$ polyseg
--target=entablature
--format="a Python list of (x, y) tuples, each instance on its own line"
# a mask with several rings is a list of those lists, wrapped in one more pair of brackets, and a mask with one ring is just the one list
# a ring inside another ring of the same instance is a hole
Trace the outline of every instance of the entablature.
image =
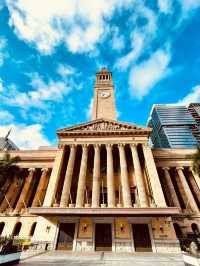
[(29, 208), (29, 214), (42, 215), (40, 216), (47, 215), (98, 215), (109, 216), (118, 215), (135, 216), (139, 215), (140, 216), (142, 215), (147, 216), (145, 215), (158, 216), (177, 215), (181, 212), (180, 211), (177, 207), (173, 207), (159, 208), (160, 207), (152, 208), (100, 208), (76, 208), (46, 207), (38, 207), (34, 208)]
[(157, 167), (175, 167), (179, 166), (190, 167), (192, 164), (192, 157), (193, 155), (196, 151), (196, 149), (185, 149), (181, 148), (177, 149), (166, 149), (162, 148), (164, 149), (152, 149), (153, 154), (155, 162)]
[[(25, 150), (9, 151), (11, 158), (14, 157), (19, 156), (21, 161), (16, 164), (23, 168), (38, 168), (49, 167), (49, 168), (53, 166), (53, 163), (55, 159), (56, 155), (58, 149), (51, 149), (47, 150)], [(1, 151), (0, 154), (0, 159), (2, 159), (6, 152), (5, 151)]]

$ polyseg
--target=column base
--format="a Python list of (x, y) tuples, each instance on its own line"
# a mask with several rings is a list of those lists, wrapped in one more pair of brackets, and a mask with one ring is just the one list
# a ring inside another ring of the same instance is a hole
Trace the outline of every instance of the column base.
[(75, 208), (83, 208), (83, 206), (81, 205), (75, 205)]
[(15, 215), (19, 214), (21, 212), (18, 210), (14, 210), (12, 214)]
[(123, 207), (128, 208), (133, 208), (133, 206), (131, 205), (126, 205)]
[(66, 208), (67, 206), (67, 204), (60, 204), (59, 207), (62, 208)]
[(115, 205), (108, 205), (108, 208), (115, 208)]

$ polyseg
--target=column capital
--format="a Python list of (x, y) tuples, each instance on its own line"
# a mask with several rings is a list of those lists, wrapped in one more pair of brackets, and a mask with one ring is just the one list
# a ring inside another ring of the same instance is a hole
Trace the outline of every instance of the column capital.
[(124, 148), (125, 147), (125, 143), (119, 143), (118, 146), (120, 148)]
[(169, 171), (170, 169), (171, 168), (166, 166), (161, 168), (163, 169), (161, 170), (165, 170)]
[(189, 166), (189, 169), (192, 173), (193, 171), (193, 167), (191, 166)]
[(87, 150), (89, 146), (89, 144), (82, 144), (81, 147), (82, 145), (82, 149), (86, 149)]
[(137, 148), (137, 143), (131, 143), (129, 144), (131, 148), (134, 147), (132, 148)]
[(47, 168), (42, 168), (41, 171), (43, 172), (47, 172), (51, 169)]
[(145, 148), (151, 148), (148, 143), (142, 143), (142, 146)]
[(184, 170), (184, 167), (180, 166), (176, 167), (176, 170)]
[(113, 144), (109, 143), (106, 144), (106, 149), (112, 149), (113, 148)]
[(97, 143), (93, 145), (94, 149), (99, 149), (101, 146), (101, 144)]
[(69, 147), (70, 145), (70, 149), (78, 147), (77, 146), (77, 144), (70, 144)]
[(29, 168), (28, 170), (29, 172), (33, 172), (37, 169), (35, 168)]

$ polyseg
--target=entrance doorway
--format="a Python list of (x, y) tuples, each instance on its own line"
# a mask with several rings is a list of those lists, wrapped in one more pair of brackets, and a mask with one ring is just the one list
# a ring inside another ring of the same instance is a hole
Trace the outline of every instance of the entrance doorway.
[(98, 251), (112, 251), (112, 229), (111, 224), (102, 224), (98, 223), (100, 224), (95, 224), (95, 250)]
[(134, 243), (136, 253), (137, 252), (151, 252), (152, 250), (151, 240), (150, 238), (149, 229), (147, 224), (132, 224), (132, 228)]
[(75, 231), (75, 223), (61, 223), (59, 229), (58, 239), (57, 244), (57, 250), (72, 250), (73, 248), (73, 243)]

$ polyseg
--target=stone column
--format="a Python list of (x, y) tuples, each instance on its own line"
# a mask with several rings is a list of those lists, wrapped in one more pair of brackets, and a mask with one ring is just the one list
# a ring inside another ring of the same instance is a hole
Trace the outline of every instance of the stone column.
[(106, 146), (107, 154), (107, 191), (108, 203), (108, 207), (112, 208), (115, 207), (115, 189), (114, 178), (113, 163), (112, 146), (111, 144), (107, 144)]
[(31, 185), (33, 180), (35, 169), (36, 168), (30, 168), (29, 170), (29, 174), (25, 181), (22, 191), (20, 195), (19, 199), (15, 208), (15, 212), (20, 212), (22, 208), (26, 208), (28, 206), (26, 206), (31, 195), (28, 194), (31, 192), (29, 192), (31, 188)]
[(13, 183), (11, 184), (10, 185), (6, 194), (5, 196), (4, 194), (4, 198), (1, 203), (0, 208), (0, 212), (3, 212), (8, 206), (9, 208), (9, 203), (12, 208), (11, 200), (12, 202), (13, 197), (15, 197), (17, 184), (17, 179), (15, 176)]
[(148, 144), (142, 144), (143, 152), (147, 168), (148, 174), (149, 179), (153, 195), (154, 200), (157, 207), (167, 207), (166, 204), (164, 196), (160, 182), (156, 167), (152, 152), (152, 151)]
[(70, 192), (72, 179), (73, 171), (75, 162), (76, 150), (76, 145), (73, 145), (73, 143), (70, 147), (70, 153), (67, 167), (65, 176), (63, 188), (61, 197), (60, 206), (61, 207), (67, 207), (68, 205)]
[[(185, 204), (190, 206), (193, 212), (198, 213), (199, 211), (198, 207), (193, 196), (191, 191), (184, 174), (183, 171), (183, 167), (176, 167), (177, 172), (183, 188), (188, 201), (188, 203)], [(186, 209), (187, 209), (187, 207), (186, 205)]]
[(48, 179), (49, 170), (48, 168), (44, 168), (43, 167), (42, 172), (39, 182), (36, 192), (35, 196), (32, 203), (32, 207), (35, 207), (42, 206), (43, 201), (44, 197), (44, 193), (45, 193), (49, 178)]
[(164, 167), (161, 169), (163, 169), (166, 182), (167, 186), (167, 188), (170, 190), (167, 192), (169, 196), (172, 200), (173, 204), (177, 207), (181, 209), (181, 208), (176, 192), (170, 176), (169, 169), (168, 167)]
[(53, 166), (53, 168), (50, 176), (48, 185), (46, 193), (43, 204), (44, 207), (51, 207), (52, 205), (55, 201), (55, 197), (57, 189), (58, 183), (60, 176), (61, 171), (64, 157), (65, 150), (63, 147), (61, 150), (60, 148), (57, 152)]
[(92, 196), (92, 207), (95, 208), (99, 207), (100, 188), (100, 145), (97, 144), (93, 146), (95, 151), (94, 156), (94, 160), (93, 177)]
[(80, 208), (83, 207), (84, 203), (85, 190), (86, 182), (87, 163), (88, 155), (88, 145), (83, 145), (82, 148), (82, 154), (80, 170), (78, 184), (76, 200), (76, 208)]
[(132, 207), (131, 197), (128, 176), (127, 166), (125, 153), (124, 144), (120, 144), (118, 145), (119, 151), (120, 162), (121, 176), (122, 193), (123, 201), (123, 206), (126, 207)]
[(191, 171), (191, 175), (192, 174), (199, 189), (200, 191), (200, 176), (199, 178), (198, 174), (196, 174), (193, 170), (191, 166), (189, 169)]
[(135, 144), (130, 144), (131, 148), (133, 163), (135, 175), (136, 183), (136, 187), (138, 195), (139, 201), (140, 208), (141, 207), (148, 207), (148, 201), (146, 192), (145, 187), (142, 170), (141, 167), (140, 163), (137, 149), (137, 145)]

